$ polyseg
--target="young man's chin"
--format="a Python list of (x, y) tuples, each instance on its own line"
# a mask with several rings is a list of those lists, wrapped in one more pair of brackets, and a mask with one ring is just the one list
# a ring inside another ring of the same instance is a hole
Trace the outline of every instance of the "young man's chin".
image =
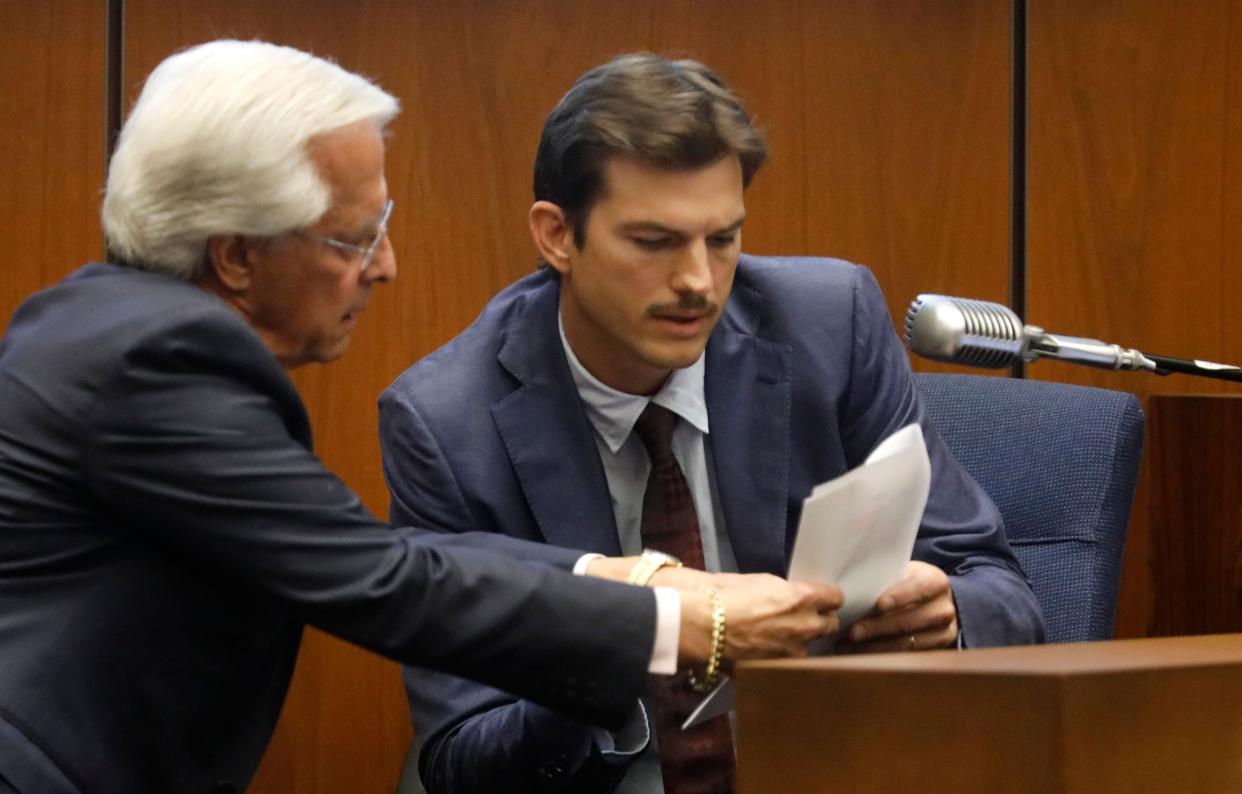
[(705, 346), (705, 341), (691, 340), (686, 342), (675, 344), (663, 344), (652, 350), (648, 358), (648, 363), (654, 367), (669, 371), (686, 368), (695, 363), (702, 354)]

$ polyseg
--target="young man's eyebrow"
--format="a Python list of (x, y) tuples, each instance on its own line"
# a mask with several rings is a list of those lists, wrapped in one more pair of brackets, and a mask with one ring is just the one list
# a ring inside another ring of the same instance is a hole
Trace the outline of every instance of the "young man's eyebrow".
[[(656, 232), (681, 237), (690, 236), (682, 230), (664, 225), (654, 221), (635, 221), (621, 224), (617, 229), (623, 233), (644, 232)], [(745, 220), (745, 216), (743, 216), (727, 226), (714, 230), (710, 234), (715, 235), (733, 232), (741, 228)]]

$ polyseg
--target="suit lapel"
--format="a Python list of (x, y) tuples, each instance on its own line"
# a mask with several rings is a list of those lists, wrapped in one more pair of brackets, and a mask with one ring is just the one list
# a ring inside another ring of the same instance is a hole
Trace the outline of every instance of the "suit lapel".
[(727, 530), (740, 571), (786, 574), (786, 530), (790, 456), (791, 377), (787, 347), (756, 337), (762, 310), (762, 296), (739, 283), (729, 303), (729, 308), (713, 335), (706, 352), (705, 390), (710, 426), (709, 440), (718, 494)]
[(522, 489), (544, 539), (550, 544), (619, 556), (621, 549), (607, 482), (590, 425), (565, 360), (557, 325), (558, 281), (535, 293), (513, 322), (498, 355), (499, 362), (521, 383), (520, 387), (492, 407), (492, 414)]

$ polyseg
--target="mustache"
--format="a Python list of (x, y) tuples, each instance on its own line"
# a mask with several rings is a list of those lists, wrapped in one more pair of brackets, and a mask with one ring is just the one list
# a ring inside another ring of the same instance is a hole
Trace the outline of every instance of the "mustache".
[(715, 313), (717, 309), (717, 304), (701, 294), (688, 294), (680, 296), (677, 302), (671, 303), (651, 304), (646, 309), (646, 315), (655, 316), (679, 312), (691, 312), (707, 314)]

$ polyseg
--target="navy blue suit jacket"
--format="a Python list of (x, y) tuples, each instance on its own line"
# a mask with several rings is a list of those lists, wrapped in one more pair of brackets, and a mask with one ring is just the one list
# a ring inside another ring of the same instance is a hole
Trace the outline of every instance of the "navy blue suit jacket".
[[(1005, 539), (999, 512), (974, 481), (960, 468), (926, 418), (880, 291), (868, 270), (838, 260), (742, 256), (730, 298), (706, 348), (705, 393), (711, 431), (706, 441), (729, 537), (740, 571), (786, 574), (803, 500), (814, 486), (859, 465), (879, 442), (909, 422), (922, 423), (933, 469), (930, 497), (913, 555), (949, 572), (965, 640), (971, 646), (1029, 643), (1043, 639), (1039, 606)], [(454, 532), (478, 529), (611, 555), (621, 552), (610, 496), (591, 427), (572, 380), (557, 328), (558, 277), (547, 267), (504, 289), (462, 335), (410, 368), (380, 398), (380, 431), (394, 523), (409, 522)], [(409, 673), (406, 678), (416, 731), (425, 742), (421, 769), (431, 791), (604, 790), (619, 771), (602, 768), (587, 731), (507, 693), (443, 676)]]
[[(270, 736), (285, 694), (305, 622), (398, 660), (476, 678), (590, 720), (620, 723), (630, 711), (645, 679), (654, 635), (655, 605), (650, 591), (568, 575), (577, 554), (541, 544), (519, 543), (495, 534), (454, 536), (387, 527), (314, 457), (305, 410), (286, 374), (250, 327), (213, 295), (180, 280), (110, 265), (92, 265), (20, 306), (0, 346), (0, 776), (24, 792), (216, 793), (245, 788)], [(498, 549), (535, 563), (524, 566), (486, 549)]]

